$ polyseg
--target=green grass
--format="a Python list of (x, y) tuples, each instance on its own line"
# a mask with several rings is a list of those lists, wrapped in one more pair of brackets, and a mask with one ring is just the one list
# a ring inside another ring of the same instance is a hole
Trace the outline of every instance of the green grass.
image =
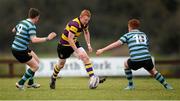
[(125, 85), (126, 87), (127, 80), (123, 77), (124, 78), (118, 77), (120, 78), (107, 78), (107, 81), (99, 86), (98, 88), (94, 90), (88, 89), (88, 78), (62, 78), (57, 80), (57, 85), (56, 90), (50, 90), (49, 87), (49, 78), (36, 78), (36, 81), (41, 84), (41, 88), (37, 89), (25, 89), (25, 91), (21, 91), (16, 88), (15, 87), (15, 82), (19, 80), (19, 78), (0, 78), (0, 100), (180, 100), (180, 80), (177, 78), (168, 78), (167, 80), (174, 88), (174, 90), (167, 90), (162, 87), (157, 81), (150, 77), (142, 78), (135, 77), (134, 80), (136, 88), (135, 90), (129, 91), (124, 90)]

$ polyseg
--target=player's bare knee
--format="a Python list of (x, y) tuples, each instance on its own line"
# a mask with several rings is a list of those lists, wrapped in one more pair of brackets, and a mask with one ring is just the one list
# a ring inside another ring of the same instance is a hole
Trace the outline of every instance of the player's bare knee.
[(64, 65), (66, 63), (64, 62), (60, 62), (59, 65), (60, 66)]
[(156, 76), (154, 75), (158, 72), (154, 67), (153, 69), (148, 72), (153, 76)]
[(39, 64), (37, 63), (33, 65), (32, 68), (35, 73), (39, 68)]
[(89, 57), (85, 56), (82, 58), (82, 60), (85, 64), (86, 63), (90, 61)]
[(36, 61), (39, 65), (40, 63), (39, 59), (38, 58)]
[(35, 70), (36, 71), (40, 68), (38, 67), (36, 67)]
[(32, 71), (35, 72), (40, 68), (38, 67), (31, 67)]
[(124, 63), (125, 70), (126, 69), (128, 69), (129, 68), (126, 60)]
[(59, 60), (59, 61), (58, 67), (61, 68), (59, 67), (63, 68), (66, 62), (66, 60), (64, 58), (63, 60)]
[(61, 62), (58, 66), (60, 69), (64, 67), (65, 63), (64, 61), (62, 64)]

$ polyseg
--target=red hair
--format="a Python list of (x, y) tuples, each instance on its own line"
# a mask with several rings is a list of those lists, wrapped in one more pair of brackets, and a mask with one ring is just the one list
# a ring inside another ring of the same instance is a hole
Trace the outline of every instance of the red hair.
[(91, 17), (91, 12), (89, 10), (85, 9), (81, 12), (80, 17), (86, 16)]
[(132, 29), (136, 29), (140, 27), (140, 21), (137, 19), (132, 19), (128, 21), (128, 26), (132, 28)]

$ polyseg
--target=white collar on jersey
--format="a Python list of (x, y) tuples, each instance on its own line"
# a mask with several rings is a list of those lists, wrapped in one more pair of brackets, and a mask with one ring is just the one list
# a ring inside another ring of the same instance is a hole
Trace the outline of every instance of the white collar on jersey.
[(139, 30), (138, 29), (134, 29), (129, 32), (139, 32)]
[(33, 23), (31, 19), (29, 17), (27, 20)]

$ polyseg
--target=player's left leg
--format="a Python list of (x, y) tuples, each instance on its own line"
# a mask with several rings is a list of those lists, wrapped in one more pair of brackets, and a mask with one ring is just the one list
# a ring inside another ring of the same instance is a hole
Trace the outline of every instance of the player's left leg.
[(24, 89), (24, 85), (27, 79), (28, 80), (31, 76), (32, 78), (37, 70), (38, 70), (39, 66), (39, 65), (33, 57), (29, 60), (30, 61), (24, 62), (31, 68), (28, 68), (21, 79), (16, 83), (16, 87), (20, 89), (20, 90)]
[(134, 89), (133, 78), (132, 72), (130, 68), (129, 67), (128, 63), (129, 59), (128, 60), (124, 62), (125, 69), (124, 69), (126, 77), (128, 81), (128, 86), (124, 89), (128, 90), (130, 90)]
[(98, 76), (94, 74), (93, 67), (93, 65), (89, 58), (89, 57), (83, 48), (79, 47), (81, 48), (78, 48), (81, 53), (82, 56), (80, 58), (83, 62), (85, 66), (86, 70), (86, 71), (89, 75), (90, 79), (90, 82), (95, 82), (95, 85), (97, 86), (93, 86), (89, 85), (90, 90), (91, 89), (95, 89), (98, 85), (99, 83), (103, 83), (105, 80), (105, 78), (100, 80)]
[(165, 79), (161, 74), (161, 73), (156, 70), (154, 66), (153, 69), (148, 72), (158, 81), (167, 89), (173, 89), (172, 86), (171, 86), (167, 83)]
[[(31, 78), (30, 76), (27, 86), (29, 88), (39, 88), (40, 86), (40, 84), (36, 83), (34, 83), (34, 77), (35, 73)], [(38, 64), (40, 63), (39, 60), (38, 56), (32, 51), (30, 52), (32, 53), (30, 53), (34, 59), (35, 59)]]

